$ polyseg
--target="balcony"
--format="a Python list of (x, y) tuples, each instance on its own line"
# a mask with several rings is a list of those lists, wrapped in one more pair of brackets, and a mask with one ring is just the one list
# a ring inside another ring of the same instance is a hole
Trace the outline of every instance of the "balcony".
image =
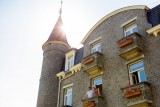
[(134, 33), (126, 37), (121, 39), (122, 40), (117, 41), (117, 44), (119, 48), (119, 55), (123, 58), (127, 60), (129, 60), (138, 56), (142, 54), (143, 54), (143, 41), (140, 34), (136, 33)]
[(95, 97), (89, 99), (83, 100), (82, 101), (83, 106), (81, 107), (106, 107), (104, 106), (105, 104), (105, 103), (103, 99), (103, 97), (99, 96)]
[(152, 98), (151, 87), (149, 83), (145, 82), (143, 82), (133, 85), (123, 88), (122, 87), (124, 97), (126, 101), (127, 105), (127, 107), (141, 107), (143, 104), (143, 107), (150, 107), (150, 106), (152, 103)]
[(86, 72), (91, 75), (93, 75), (97, 73), (101, 72), (101, 70), (103, 67), (103, 54), (99, 52), (94, 52), (96, 53), (93, 53), (88, 56), (84, 58), (83, 58), (82, 62), (82, 66), (85, 72)]

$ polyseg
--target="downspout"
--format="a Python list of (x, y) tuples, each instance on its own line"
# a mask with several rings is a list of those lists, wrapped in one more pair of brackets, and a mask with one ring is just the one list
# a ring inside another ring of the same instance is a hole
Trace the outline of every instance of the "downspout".
[(59, 80), (58, 93), (58, 98), (57, 103), (57, 107), (59, 107), (59, 102), (60, 92), (61, 88), (60, 90), (62, 80), (59, 76)]
[(61, 85), (62, 81), (71, 76), (75, 73), (73, 71), (72, 74), (71, 74), (66, 77), (62, 79), (61, 78), (60, 76), (59, 79), (59, 83), (58, 90), (58, 94), (57, 107), (59, 107), (60, 95)]

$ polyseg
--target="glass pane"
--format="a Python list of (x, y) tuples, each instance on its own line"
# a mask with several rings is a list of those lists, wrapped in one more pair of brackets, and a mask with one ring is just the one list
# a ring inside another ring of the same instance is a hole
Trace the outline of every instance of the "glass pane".
[(92, 51), (92, 53), (96, 52), (96, 49), (93, 48)]
[(101, 47), (100, 43), (99, 43), (92, 45), (92, 53), (97, 52), (97, 51), (101, 52)]
[(65, 95), (65, 105), (67, 105), (68, 99), (67, 95), (66, 97)]
[(72, 88), (68, 88), (67, 90), (66, 88), (65, 101), (65, 105), (72, 105)]
[(140, 76), (140, 80), (141, 82), (146, 81), (146, 78), (145, 71), (143, 70), (139, 72)]
[(131, 33), (132, 32), (128, 31), (126, 32), (126, 36), (130, 35)]
[(130, 72), (133, 72), (138, 70), (144, 68), (144, 66), (143, 61), (136, 63), (130, 66)]
[(68, 95), (67, 98), (66, 106), (67, 105), (71, 104), (70, 103), (70, 100)]
[(70, 94), (69, 99), (69, 104), (71, 107), (72, 103), (72, 96)]
[(67, 93), (65, 94), (72, 94), (72, 88), (68, 88), (70, 89), (67, 89)]
[(97, 85), (102, 84), (102, 77), (94, 79), (93, 84), (93, 85)]
[(135, 33), (133, 32), (138, 32), (138, 28), (136, 27), (134, 28), (133, 28), (132, 32)]
[(99, 45), (98, 50), (98, 52), (101, 52), (101, 47)]

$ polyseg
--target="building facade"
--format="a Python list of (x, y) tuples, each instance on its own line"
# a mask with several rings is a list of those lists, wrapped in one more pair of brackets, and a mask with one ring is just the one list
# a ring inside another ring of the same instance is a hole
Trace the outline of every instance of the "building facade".
[[(79, 49), (74, 48), (70, 48), (65, 35), (63, 31), (63, 34), (58, 27), (62, 25), (61, 15), (59, 18), (48, 40), (44, 43), (43, 48), (44, 53), (42, 71), (40, 82), (39, 92), (38, 96), (37, 107), (159, 107), (160, 103), (160, 57), (159, 59), (160, 51), (160, 5), (157, 6), (151, 9), (145, 6), (141, 5), (131, 6), (122, 8), (112, 12), (101, 19), (95, 24), (82, 40), (83, 47)], [(86, 93), (89, 86), (93, 87), (96, 86), (99, 88), (101, 96), (95, 96), (89, 99), (82, 99)]]

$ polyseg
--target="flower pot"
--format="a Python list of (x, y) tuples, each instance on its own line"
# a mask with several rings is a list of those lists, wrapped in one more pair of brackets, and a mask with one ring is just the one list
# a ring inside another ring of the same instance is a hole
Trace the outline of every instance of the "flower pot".
[(94, 57), (92, 57), (94, 56), (90, 57), (84, 60), (83, 63), (85, 65), (86, 65), (94, 61)]
[(131, 44), (133, 42), (133, 38), (124, 38), (124, 39), (118, 42), (118, 46), (121, 48), (122, 48), (127, 45)]
[(90, 101), (86, 103), (82, 106), (85, 107), (95, 107), (96, 105), (96, 103), (91, 101)]
[(136, 91), (131, 91), (124, 94), (125, 97), (128, 98), (139, 95), (141, 94), (141, 90), (134, 90)]

